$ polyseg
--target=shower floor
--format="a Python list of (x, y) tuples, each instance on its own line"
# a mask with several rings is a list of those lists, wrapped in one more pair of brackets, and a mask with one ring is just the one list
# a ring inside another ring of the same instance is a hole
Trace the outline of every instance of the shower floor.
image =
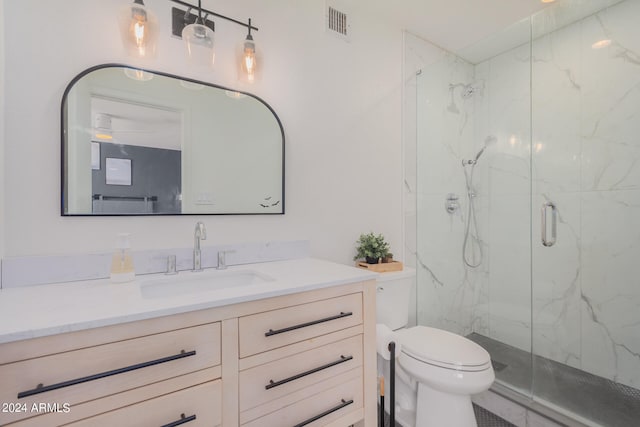
[[(532, 368), (532, 354), (476, 333), (472, 333), (466, 337), (482, 346), (490, 353), (497, 380), (526, 395), (531, 395), (532, 377), (536, 401), (546, 401), (557, 407), (606, 427), (635, 427), (640, 425), (640, 390), (617, 383), (539, 356), (534, 356)], [(535, 367), (535, 375), (531, 375)]]

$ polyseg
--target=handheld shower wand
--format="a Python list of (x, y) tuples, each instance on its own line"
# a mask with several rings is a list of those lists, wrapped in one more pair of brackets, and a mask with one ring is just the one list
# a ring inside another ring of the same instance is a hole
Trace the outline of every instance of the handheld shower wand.
[(463, 160), (462, 162), (463, 166), (466, 165), (475, 165), (479, 159), (486, 149), (488, 147), (496, 143), (497, 139), (494, 135), (490, 135), (485, 138), (484, 145), (477, 153), (474, 159), (472, 160)]
[[(475, 166), (487, 147), (493, 145), (497, 142), (497, 138), (493, 135), (488, 135), (484, 141), (484, 145), (477, 153), (474, 159), (470, 160), (463, 160), (462, 163), (464, 170), (468, 199), (468, 212), (465, 227), (465, 234), (463, 244), (462, 253), (463, 261), (468, 267), (475, 268), (479, 267), (482, 263), (483, 257), (482, 245), (478, 235), (478, 230), (475, 206), (474, 200), (476, 196), (473, 187), (473, 177)], [(474, 247), (478, 249), (479, 259), (474, 261), (473, 256), (469, 258), (467, 252), (469, 248), (469, 244), (470, 236), (472, 241), (471, 249), (473, 253)], [(471, 170), (469, 174), (464, 166), (471, 165)], [(472, 226), (475, 231), (475, 235), (472, 234)]]

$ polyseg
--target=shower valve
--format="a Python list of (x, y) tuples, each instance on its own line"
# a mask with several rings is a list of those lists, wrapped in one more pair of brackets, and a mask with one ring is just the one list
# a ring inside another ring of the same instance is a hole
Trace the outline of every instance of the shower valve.
[(460, 207), (459, 200), (459, 196), (453, 193), (448, 193), (446, 197), (445, 206), (446, 211), (451, 215), (452, 215), (459, 211)]

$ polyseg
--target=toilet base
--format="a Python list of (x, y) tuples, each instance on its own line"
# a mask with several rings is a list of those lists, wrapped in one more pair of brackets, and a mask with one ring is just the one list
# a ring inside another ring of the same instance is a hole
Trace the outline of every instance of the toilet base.
[(477, 424), (470, 396), (446, 393), (436, 390), (422, 383), (418, 383), (417, 403), (416, 414), (416, 422), (415, 427), (477, 427)]
[[(396, 403), (395, 407), (396, 417), (396, 422), (403, 427), (477, 427), (470, 395), (462, 395), (437, 391), (426, 385), (411, 379), (401, 366), (396, 365)], [(390, 380), (390, 367), (389, 362), (378, 355), (378, 376), (384, 376), (386, 388), (385, 411), (388, 415), (390, 411), (390, 398), (389, 394)]]

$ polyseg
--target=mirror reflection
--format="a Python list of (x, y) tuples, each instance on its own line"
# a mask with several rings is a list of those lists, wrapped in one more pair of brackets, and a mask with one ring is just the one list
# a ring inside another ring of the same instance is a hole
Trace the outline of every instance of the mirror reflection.
[(161, 73), (138, 70), (122, 66), (106, 65), (87, 70), (77, 77), (67, 88), (62, 102), (63, 134), (63, 168), (62, 215), (160, 215), (183, 214), (284, 214), (283, 172), (284, 135), (281, 123), (273, 110), (263, 101), (252, 95)]

